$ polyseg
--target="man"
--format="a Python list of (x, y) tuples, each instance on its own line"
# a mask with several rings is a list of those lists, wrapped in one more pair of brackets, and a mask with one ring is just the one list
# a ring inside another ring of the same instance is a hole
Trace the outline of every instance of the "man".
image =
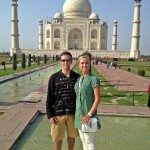
[(76, 97), (74, 87), (75, 83), (79, 76), (80, 75), (76, 73), (71, 70), (70, 69), (72, 61), (72, 55), (68, 52), (65, 51), (60, 54), (61, 67), (60, 71), (52, 75), (49, 80), (47, 97), (46, 106), (47, 116), (50, 122), (51, 126), (51, 136), (54, 143), (55, 150), (61, 150), (62, 142), (62, 140), (64, 136), (65, 130), (67, 131), (67, 136), (68, 148), (69, 150), (73, 150), (74, 148), (75, 139), (78, 135), (78, 131), (74, 127), (74, 121), (75, 107), (76, 101), (75, 103)]

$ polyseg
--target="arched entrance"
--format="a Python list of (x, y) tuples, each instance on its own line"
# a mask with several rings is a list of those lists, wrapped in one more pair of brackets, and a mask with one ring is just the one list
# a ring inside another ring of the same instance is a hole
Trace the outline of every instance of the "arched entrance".
[(97, 48), (97, 43), (96, 42), (92, 42), (90, 48), (92, 50), (96, 50)]
[(81, 49), (79, 50), (83, 49), (83, 38), (82, 31), (78, 29), (74, 28), (76, 29), (72, 29), (69, 33), (68, 40), (68, 49)]

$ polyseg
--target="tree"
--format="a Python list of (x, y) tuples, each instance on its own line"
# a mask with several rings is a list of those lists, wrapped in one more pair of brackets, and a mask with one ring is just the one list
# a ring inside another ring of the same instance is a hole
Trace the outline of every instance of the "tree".
[(47, 55), (44, 55), (44, 64), (48, 63), (47, 62)]
[(17, 68), (17, 57), (16, 53), (13, 53), (13, 70), (16, 70)]
[(38, 65), (40, 65), (40, 57), (38, 55), (37, 60)]
[(26, 61), (25, 54), (22, 54), (22, 61), (21, 62), (22, 68), (25, 68), (26, 64)]
[(31, 54), (29, 54), (28, 57), (28, 67), (32, 66), (31, 65)]
[(33, 62), (37, 61), (36, 60), (36, 58), (34, 54), (33, 56)]
[(6, 70), (6, 66), (4, 65), (6, 65), (5, 61), (2, 61), (1, 64), (2, 65), (4, 66), (4, 70)]

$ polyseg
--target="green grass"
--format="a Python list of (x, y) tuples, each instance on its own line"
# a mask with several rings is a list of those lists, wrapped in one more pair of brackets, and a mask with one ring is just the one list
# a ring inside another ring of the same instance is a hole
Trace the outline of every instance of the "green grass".
[[(101, 82), (101, 93), (100, 95), (101, 99), (101, 103), (106, 104), (115, 104), (127, 106), (131, 106), (133, 105), (133, 101), (134, 101), (134, 105), (140, 105), (142, 106), (147, 104), (147, 102), (148, 96), (146, 92), (134, 92), (134, 98), (133, 96), (133, 92), (125, 92), (119, 91), (112, 86), (109, 82), (109, 81), (106, 80), (93, 66), (92, 68), (92, 74), (98, 76), (100, 78)], [(78, 67), (76, 66), (72, 69), (75, 71), (81, 74)]]
[(18, 69), (17, 70), (13, 70), (13, 68), (8, 68), (5, 70), (1, 69), (0, 72), (0, 77), (8, 75), (12, 75), (16, 73), (20, 73), (21, 72), (29, 70), (27, 71), (29, 71), (33, 69), (42, 67), (43, 66), (47, 66), (55, 62), (52, 62), (48, 61), (46, 65), (43, 63), (39, 64), (41, 65), (36, 64), (32, 64), (31, 67), (26, 66), (25, 70), (24, 68), (23, 70), (21, 66), (16, 68)]
[(126, 70), (127, 72), (128, 68), (132, 69), (129, 71), (135, 74), (138, 74), (138, 70), (145, 70), (145, 76), (146, 78), (150, 78), (150, 61), (145, 62), (143, 61), (119, 61), (117, 62), (120, 67), (121, 65), (121, 69)]

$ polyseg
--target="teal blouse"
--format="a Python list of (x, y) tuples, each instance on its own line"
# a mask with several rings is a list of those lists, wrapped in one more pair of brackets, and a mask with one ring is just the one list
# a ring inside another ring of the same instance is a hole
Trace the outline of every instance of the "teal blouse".
[[(87, 114), (90, 110), (93, 104), (94, 100), (94, 93), (93, 88), (98, 85), (100, 85), (100, 80), (96, 76), (90, 75), (86, 75), (88, 76), (82, 76), (79, 78), (78, 79), (75, 85), (76, 99), (76, 104), (75, 121), (75, 128), (80, 129), (81, 129), (81, 117)], [(99, 126), (98, 126), (99, 128), (101, 127)]]

